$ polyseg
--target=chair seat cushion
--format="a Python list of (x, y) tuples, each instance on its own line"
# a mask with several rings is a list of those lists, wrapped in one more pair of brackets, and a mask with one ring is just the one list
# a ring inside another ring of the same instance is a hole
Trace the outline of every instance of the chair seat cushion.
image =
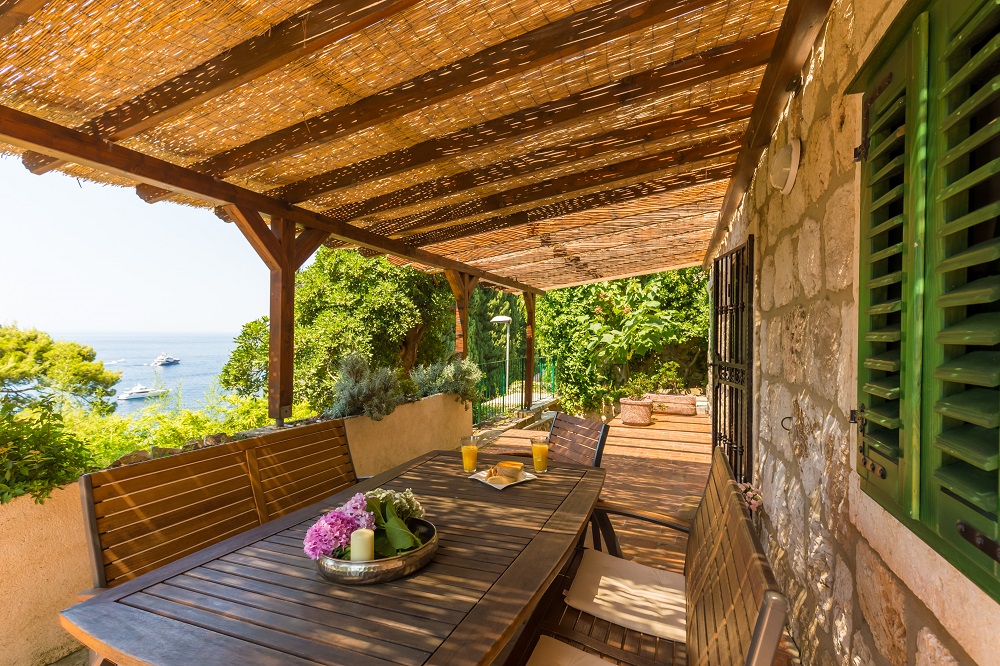
[(580, 650), (548, 636), (541, 636), (526, 666), (607, 666), (607, 662), (595, 656)]
[(587, 548), (566, 597), (567, 605), (615, 624), (644, 633), (683, 643), (686, 639), (686, 617), (685, 584), (683, 575), (635, 563)]

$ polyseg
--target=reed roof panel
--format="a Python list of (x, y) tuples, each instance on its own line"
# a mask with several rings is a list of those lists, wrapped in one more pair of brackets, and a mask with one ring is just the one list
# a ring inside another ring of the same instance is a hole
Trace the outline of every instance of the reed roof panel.
[[(412, 96), (397, 110), (314, 138), (307, 123), (420, 82), (423, 86), (444, 67), (453, 66), (581, 12), (609, 24), (634, 5), (598, 0), (403, 0), (387, 3), (383, 14), (313, 48), (282, 60), (162, 114), (157, 108), (142, 126), (112, 137), (119, 144), (146, 155), (219, 175), (233, 184), (280, 197), (292, 187), (298, 205), (501, 275), (512, 275), (543, 288), (646, 268), (695, 264), (708, 243), (735, 156), (730, 149), (743, 138), (754, 93), (760, 87), (768, 45), (784, 14), (785, 0), (681, 0), (634, 27), (609, 29), (583, 48), (555, 50), (506, 72), (502, 51), (495, 52), (479, 83), (457, 86), (451, 92)], [(259, 4), (246, 0), (87, 0), (77, 3), (51, 1), (0, 38), (0, 104), (66, 127), (100, 134), (107, 115), (247, 43), (257, 43), (318, 6), (315, 0), (282, 0)], [(53, 167), (75, 177), (131, 188), (141, 181), (55, 160)], [(681, 116), (700, 120), (722, 108), (728, 116), (642, 139), (643, 125)], [(242, 150), (255, 140), (265, 151), (234, 168), (213, 171), (221, 156)], [(632, 92), (631, 81), (677, 66), (674, 81)], [(306, 137), (268, 152), (267, 140), (298, 126)], [(153, 192), (148, 197), (201, 207), (206, 203), (186, 195)], [(758, 56), (744, 62), (733, 55), (744, 42)], [(23, 149), (0, 143), (0, 154), (29, 157)], [(726, 147), (708, 155), (690, 151), (705, 145)], [(692, 155), (677, 164), (667, 163), (670, 154)], [(630, 165), (647, 158), (649, 167), (630, 171)], [(688, 78), (688, 61), (704, 68)]]

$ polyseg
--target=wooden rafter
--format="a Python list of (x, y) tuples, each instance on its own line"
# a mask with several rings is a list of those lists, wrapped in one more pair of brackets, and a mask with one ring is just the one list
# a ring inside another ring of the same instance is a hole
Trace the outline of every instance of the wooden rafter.
[(670, 168), (736, 153), (739, 146), (738, 140), (730, 137), (722, 137), (710, 141), (611, 164), (594, 169), (547, 180), (504, 191), (478, 199), (446, 206), (425, 213), (421, 213), (374, 225), (371, 230), (382, 235), (405, 236), (446, 227), (451, 222), (476, 215), (498, 211), (515, 206), (520, 206), (555, 197), (569, 195), (584, 190), (624, 180), (645, 176), (656, 178), (655, 174)]
[(616, 231), (602, 233), (602, 229), (590, 228), (590, 235), (586, 238), (562, 241), (542, 240), (536, 237), (525, 239), (537, 241), (529, 247), (515, 251), (506, 251), (500, 247), (485, 247), (480, 258), (469, 262), (483, 269), (494, 270), (515, 269), (567, 254), (583, 254), (628, 247), (634, 247), (657, 241), (662, 243), (693, 234), (703, 235), (714, 226), (717, 213), (703, 213), (686, 218), (679, 218), (645, 224), (638, 223)]
[(703, 262), (705, 270), (710, 269), (712, 259), (727, 226), (731, 221), (750, 184), (759, 161), (773, 134), (788, 99), (798, 87), (800, 73), (805, 65), (828, 14), (832, 0), (790, 0), (786, 9), (749, 123), (744, 143), (737, 160), (722, 207), (718, 224), (708, 246)]
[[(443, 159), (449, 159), (500, 143), (526, 137), (544, 130), (553, 130), (598, 115), (612, 112), (620, 106), (663, 97), (696, 85), (762, 66), (766, 63), (774, 43), (775, 33), (769, 32), (725, 45), (629, 77), (614, 83), (600, 86), (482, 123), (399, 150), (330, 171), (268, 191), (268, 195), (296, 204), (344, 188), (427, 166)], [(145, 188), (138, 193), (147, 201), (154, 201), (157, 194)]]
[[(247, 40), (107, 111), (87, 123), (84, 130), (112, 141), (118, 141), (140, 133), (207, 100), (304, 57), (415, 4), (417, 0), (324, 0), (271, 27), (268, 31)], [(23, 158), (24, 165), (34, 173), (42, 173), (63, 164), (50, 156), (29, 152)], [(34, 4), (41, 4), (42, 0), (34, 0)]]
[(690, 171), (686, 173), (587, 195), (528, 210), (407, 237), (406, 242), (418, 247), (457, 239), (524, 224), (618, 203), (728, 178), (733, 167), (730, 163)]
[(596, 278), (588, 278), (582, 279), (568, 277), (552, 276), (547, 279), (545, 285), (547, 289), (559, 289), (583, 285), (647, 275), (653, 272), (659, 272), (675, 270), (697, 266), (701, 263), (699, 259), (694, 259), (665, 264), (659, 264), (652, 268), (648, 265), (633, 265), (629, 268), (619, 266), (616, 271), (611, 271), (601, 274)]
[(9, 34), (26, 21), (33, 14), (46, 4), (50, 0), (0, 0), (0, 38)]
[(0, 141), (127, 178), (184, 193), (194, 198), (216, 205), (234, 204), (305, 227), (324, 231), (341, 240), (388, 253), (400, 255), (429, 266), (462, 271), (517, 290), (540, 291), (534, 288), (500, 276), (490, 275), (466, 265), (328, 218), (320, 214), (287, 204), (264, 195), (126, 148), (7, 107), (0, 106)]
[(641, 146), (695, 130), (704, 130), (735, 122), (747, 118), (755, 96), (753, 92), (730, 98), (717, 103), (688, 109), (670, 115), (566, 144), (548, 147), (482, 167), (422, 183), (407, 188), (323, 211), (332, 218), (349, 221), (370, 215), (416, 204), (459, 192), (596, 157), (603, 154)]
[(615, 239), (602, 243), (602, 247), (588, 252), (580, 252), (568, 245), (561, 245), (542, 248), (547, 252), (531, 254), (518, 259), (507, 260), (501, 259), (476, 262), (481, 268), (492, 267), (511, 275), (527, 274), (544, 267), (549, 263), (571, 256), (585, 256), (592, 255), (603, 263), (618, 263), (649, 252), (658, 251), (665, 256), (672, 255), (678, 248), (693, 247), (702, 247), (713, 226), (709, 223), (698, 228), (671, 234), (670, 224), (656, 225), (657, 236), (650, 238), (629, 238), (626, 233)]
[(425, 247), (429, 250), (469, 263), (508, 253), (515, 253), (540, 247), (573, 242), (646, 225), (665, 219), (679, 221), (705, 215), (717, 217), (727, 181), (723, 180), (640, 199), (625, 203), (544, 220), (517, 227), (497, 230)]
[(470, 91), (562, 58), (574, 55), (627, 34), (696, 10), (715, 0), (612, 0), (565, 17), (360, 100), (308, 119), (216, 155), (193, 165), (196, 170), (222, 177), (243, 172), (260, 165), (394, 119), (433, 104), (437, 104)]

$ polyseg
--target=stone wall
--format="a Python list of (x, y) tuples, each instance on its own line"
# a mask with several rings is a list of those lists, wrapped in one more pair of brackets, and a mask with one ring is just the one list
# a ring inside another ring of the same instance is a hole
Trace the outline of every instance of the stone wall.
[[(902, 6), (902, 0), (836, 0), (804, 73), (802, 89), (791, 99), (720, 252), (742, 245), (748, 234), (755, 234), (757, 286), (755, 348), (756, 481), (762, 488), (764, 501), (761, 534), (778, 579), (791, 601), (790, 624), (806, 664), (1000, 664), (995, 635), (1000, 625), (1000, 606), (860, 491), (854, 465), (856, 436), (848, 417), (856, 401), (857, 263), (860, 168), (853, 162), (853, 149), (860, 141), (860, 96), (843, 96), (843, 91)], [(794, 137), (802, 141), (801, 167), (792, 191), (785, 196), (767, 184), (768, 155)]]

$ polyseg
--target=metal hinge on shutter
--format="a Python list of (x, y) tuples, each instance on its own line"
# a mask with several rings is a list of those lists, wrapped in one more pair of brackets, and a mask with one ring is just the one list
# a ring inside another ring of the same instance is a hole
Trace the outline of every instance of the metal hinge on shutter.
[(893, 78), (893, 73), (889, 72), (881, 82), (873, 88), (863, 106), (862, 121), (862, 143), (854, 149), (854, 161), (859, 162), (867, 159), (868, 152), (870, 143), (869, 136), (870, 125), (869, 121), (870, 115), (870, 110), (878, 98), (888, 87), (891, 83)]

